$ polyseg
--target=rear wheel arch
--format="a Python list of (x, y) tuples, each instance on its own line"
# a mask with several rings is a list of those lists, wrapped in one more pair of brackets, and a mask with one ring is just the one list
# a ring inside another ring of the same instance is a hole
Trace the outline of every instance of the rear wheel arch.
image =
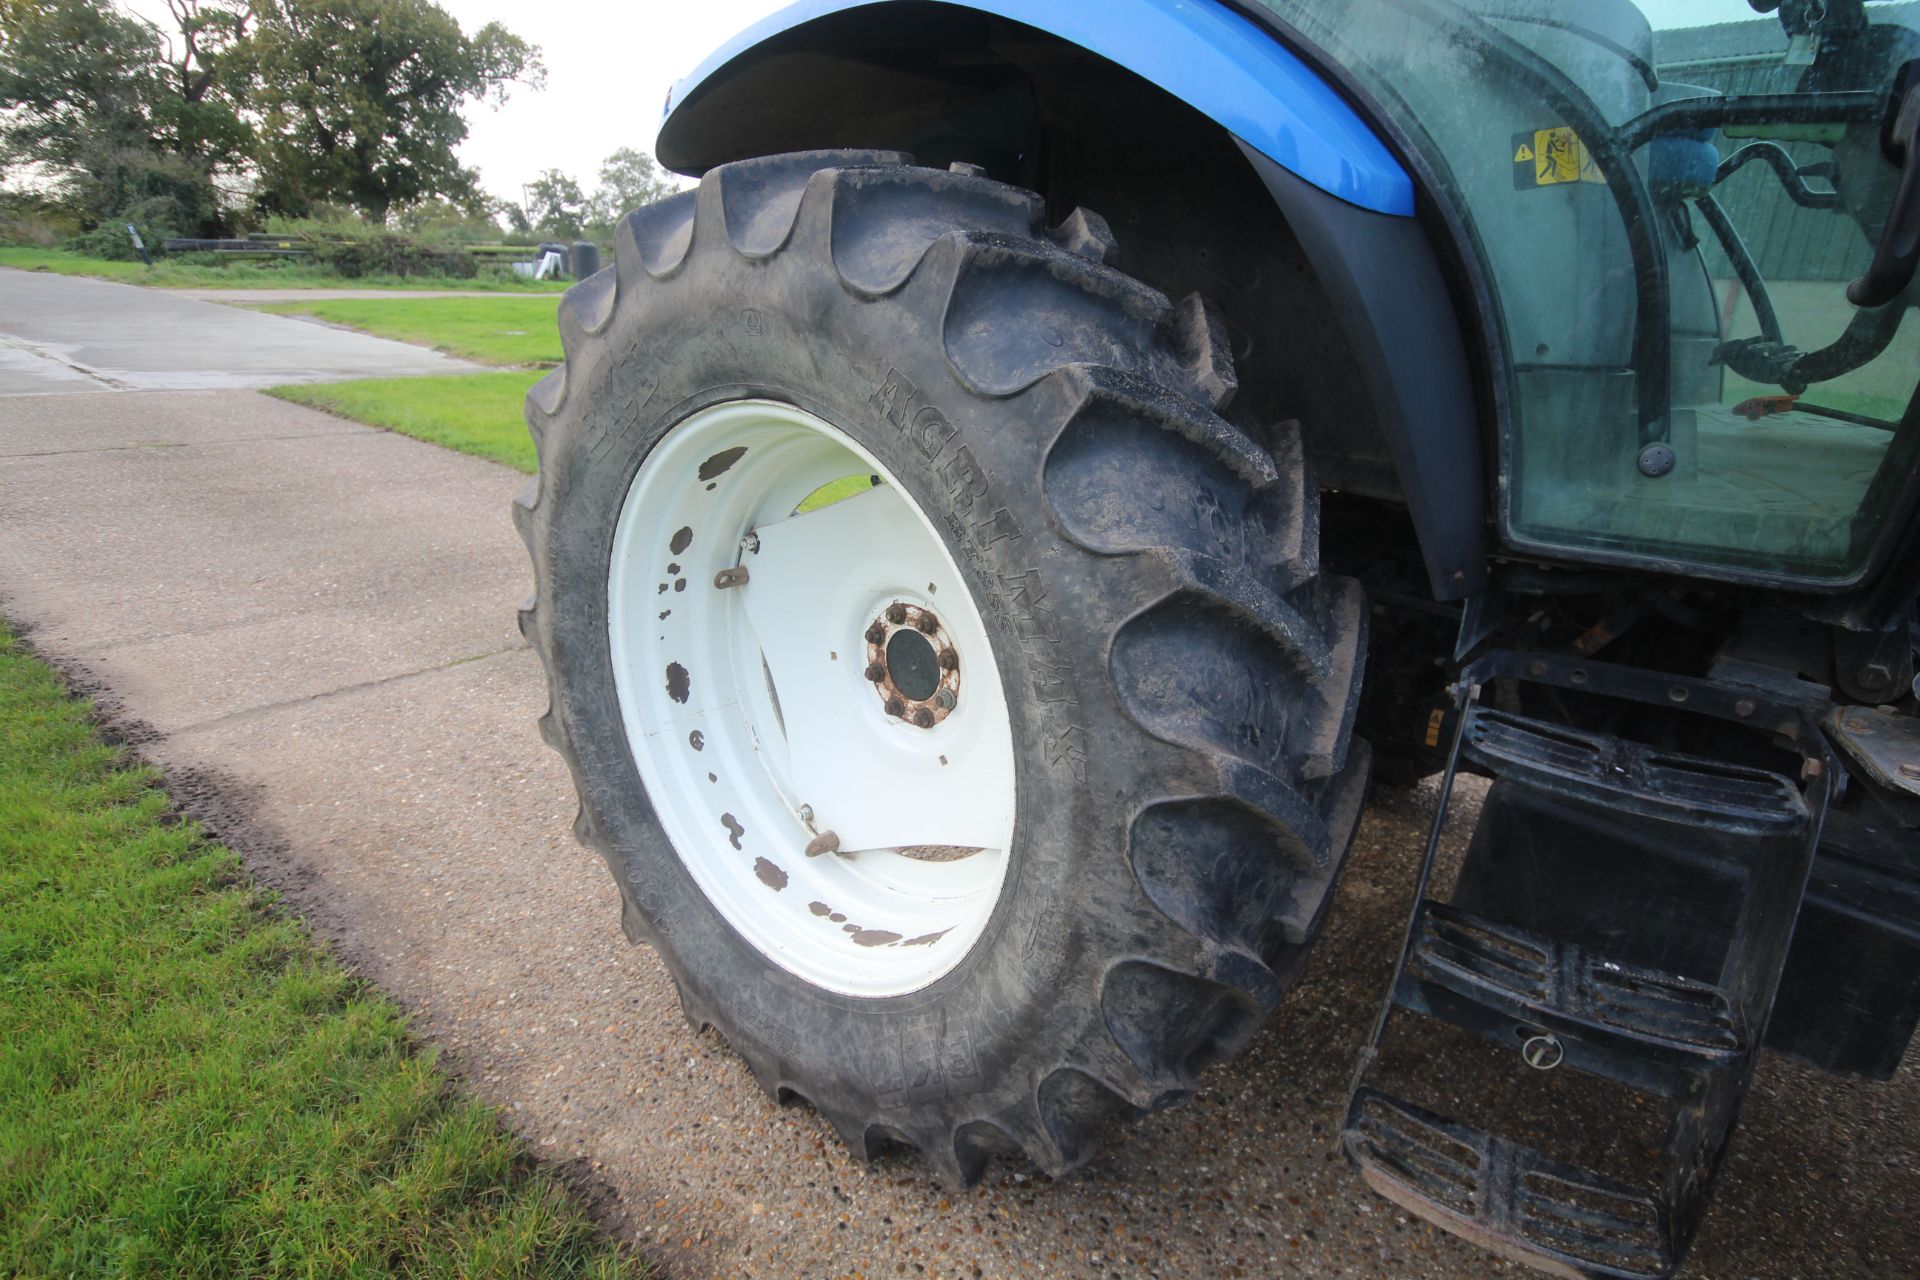
[[(688, 174), (749, 156), (828, 146), (899, 147), (927, 163), (980, 163), (996, 178), (1038, 190), (1058, 209), (1099, 208), (1118, 234), (1113, 265), (1177, 298), (1198, 291), (1222, 309), (1242, 383), (1231, 416), (1264, 442), (1285, 418), (1301, 419), (1309, 464), (1325, 490), (1406, 506), (1418, 544), (1401, 549), (1436, 600), (1463, 600), (1484, 588), (1490, 540), (1491, 372), (1461, 271), (1428, 202), (1417, 219), (1370, 211), (1334, 196), (1282, 167), (1146, 77), (1045, 32), (958, 5), (896, 3), (825, 16), (789, 28), (709, 72), (668, 117), (658, 144), (663, 162)], [(753, 105), (780, 101), (777, 114)]]

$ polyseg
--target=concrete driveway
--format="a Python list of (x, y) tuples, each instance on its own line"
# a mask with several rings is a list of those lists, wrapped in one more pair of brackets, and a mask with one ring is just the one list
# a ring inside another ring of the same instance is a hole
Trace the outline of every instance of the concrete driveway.
[[(1332, 1148), (1350, 1069), (1368, 1028), (1410, 899), (1412, 868), (1433, 795), (1382, 796), (1368, 814), (1327, 930), (1303, 980), (1241, 1060), (1210, 1074), (1192, 1104), (1119, 1130), (1087, 1171), (1059, 1184), (1003, 1164), (967, 1195), (946, 1192), (911, 1158), (858, 1167), (809, 1108), (773, 1106), (716, 1035), (691, 1033), (656, 956), (622, 940), (611, 880), (568, 833), (575, 803), (563, 768), (533, 730), (544, 684), (513, 623), (529, 574), (505, 513), (520, 477), (496, 466), (245, 392), (90, 393), (0, 399), (0, 609), (91, 689), (121, 730), (169, 774), (170, 787), (364, 973), (395, 994), (466, 1079), (598, 1201), (608, 1224), (681, 1276), (1246, 1276), (1479, 1277), (1518, 1270), (1439, 1233), (1371, 1195)], [(1920, 1083), (1912, 1060), (1889, 1085), (1839, 1081), (1766, 1058), (1721, 1193), (1685, 1274), (1698, 1277), (1902, 1277), (1920, 1274)]]
[(481, 366), (417, 347), (291, 318), (246, 312), (165, 291), (47, 273), (0, 269), (0, 396), (118, 390), (193, 390), (264, 387), (282, 383), (479, 371)]

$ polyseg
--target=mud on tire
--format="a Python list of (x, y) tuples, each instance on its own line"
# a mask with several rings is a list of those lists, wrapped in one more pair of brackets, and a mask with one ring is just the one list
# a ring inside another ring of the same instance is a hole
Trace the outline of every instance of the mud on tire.
[[(1038, 196), (967, 174), (918, 168), (896, 153), (820, 152), (745, 161), (711, 171), (696, 189), (632, 214), (619, 229), (615, 265), (570, 289), (559, 310), (567, 361), (531, 390), (526, 410), (541, 468), (513, 512), (534, 564), (536, 589), (520, 624), (546, 667), (551, 705), (539, 727), (567, 762), (580, 797), (576, 835), (604, 856), (622, 893), (628, 937), (655, 945), (675, 977), (690, 1020), (719, 1029), (771, 1095), (809, 1099), (859, 1156), (906, 1141), (951, 1182), (972, 1181), (992, 1153), (1019, 1151), (1054, 1174), (1083, 1162), (1104, 1119), (1182, 1101), (1202, 1069), (1242, 1048), (1298, 969), (1355, 824), (1366, 779), (1365, 746), (1349, 743), (1367, 618), (1357, 584), (1317, 573), (1317, 497), (1294, 434), (1276, 455), (1220, 415), (1235, 389), (1227, 345), (1200, 299), (1176, 303), (1104, 265), (1113, 240), (1098, 216), (1077, 210), (1050, 231)], [(976, 945), (939, 980), (904, 997), (857, 999), (806, 984), (750, 946), (696, 887), (649, 806), (616, 706), (607, 616), (609, 548), (621, 502), (644, 456), (675, 423), (702, 406), (746, 396), (792, 403), (836, 425), (883, 461), (937, 526), (989, 629), (1013, 723), (1017, 812), (1004, 888)]]

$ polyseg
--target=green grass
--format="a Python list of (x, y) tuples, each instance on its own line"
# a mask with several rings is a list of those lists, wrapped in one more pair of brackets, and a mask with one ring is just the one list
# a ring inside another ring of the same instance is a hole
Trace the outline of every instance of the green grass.
[[(492, 460), (529, 474), (537, 470), (537, 456), (524, 420), (523, 403), (527, 391), (543, 374), (538, 371), (505, 371), (470, 375), (377, 379), (270, 387), (267, 394), (372, 426), (391, 430), (440, 446)], [(831, 481), (807, 496), (796, 509), (802, 512), (815, 510), (870, 489), (872, 480), (862, 473)]]
[(0, 1274), (11, 1276), (609, 1276), (635, 1273), (554, 1178), (535, 1169), (489, 1108), (456, 1095), (391, 1002), (349, 977), (294, 921), (271, 913), (232, 855), (171, 815), (153, 774), (99, 739), (84, 705), (0, 626), (0, 1137)]
[(143, 263), (98, 259), (64, 250), (0, 245), (0, 267), (93, 277), (161, 288), (312, 288), (416, 290), (427, 289), (481, 290), (506, 294), (564, 292), (567, 282), (532, 282), (502, 274), (484, 273), (471, 279), (378, 276), (346, 278), (307, 262), (290, 259), (241, 259), (220, 263), (161, 261), (150, 270)]
[(550, 365), (563, 359), (555, 316), (559, 300), (552, 297), (502, 297), (496, 298), (382, 299), (327, 299), (264, 305), (259, 309), (275, 313), (305, 315), (388, 338), (434, 348), (463, 357), (499, 365)]
[(534, 448), (526, 427), (522, 408), (526, 392), (542, 375), (536, 371), (505, 371), (466, 375), (381, 379), (274, 387), (267, 394), (501, 463), (531, 474), (537, 465)]

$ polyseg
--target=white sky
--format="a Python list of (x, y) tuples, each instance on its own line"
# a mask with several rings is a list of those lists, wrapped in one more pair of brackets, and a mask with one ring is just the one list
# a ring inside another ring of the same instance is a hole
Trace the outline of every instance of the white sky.
[(615, 149), (628, 145), (652, 153), (668, 89), (741, 29), (784, 6), (785, 0), (629, 0), (625, 4), (594, 0), (543, 0), (537, 6), (514, 0), (437, 0), (469, 32), (493, 20), (542, 47), (548, 77), (545, 91), (516, 90), (503, 109), (476, 108), (468, 111), (469, 137), (459, 150), (463, 161), (480, 169), (484, 188), (498, 197), (519, 202), (519, 186), (550, 166), (565, 171), (591, 190), (601, 161)]
[[(536, 6), (517, 0), (437, 0), (469, 32), (493, 20), (542, 47), (548, 74), (547, 87), (539, 92), (517, 88), (504, 108), (473, 107), (467, 114), (471, 133), (459, 152), (464, 162), (479, 168), (483, 187), (500, 198), (520, 202), (520, 186), (548, 167), (563, 170), (591, 191), (600, 162), (617, 147), (632, 146), (652, 153), (667, 89), (739, 30), (784, 6), (785, 0), (633, 0), (621, 5), (599, 0), (544, 0)], [(1744, 0), (1635, 0), (1658, 28), (1758, 18)], [(122, 0), (132, 10), (166, 25), (165, 0)]]

